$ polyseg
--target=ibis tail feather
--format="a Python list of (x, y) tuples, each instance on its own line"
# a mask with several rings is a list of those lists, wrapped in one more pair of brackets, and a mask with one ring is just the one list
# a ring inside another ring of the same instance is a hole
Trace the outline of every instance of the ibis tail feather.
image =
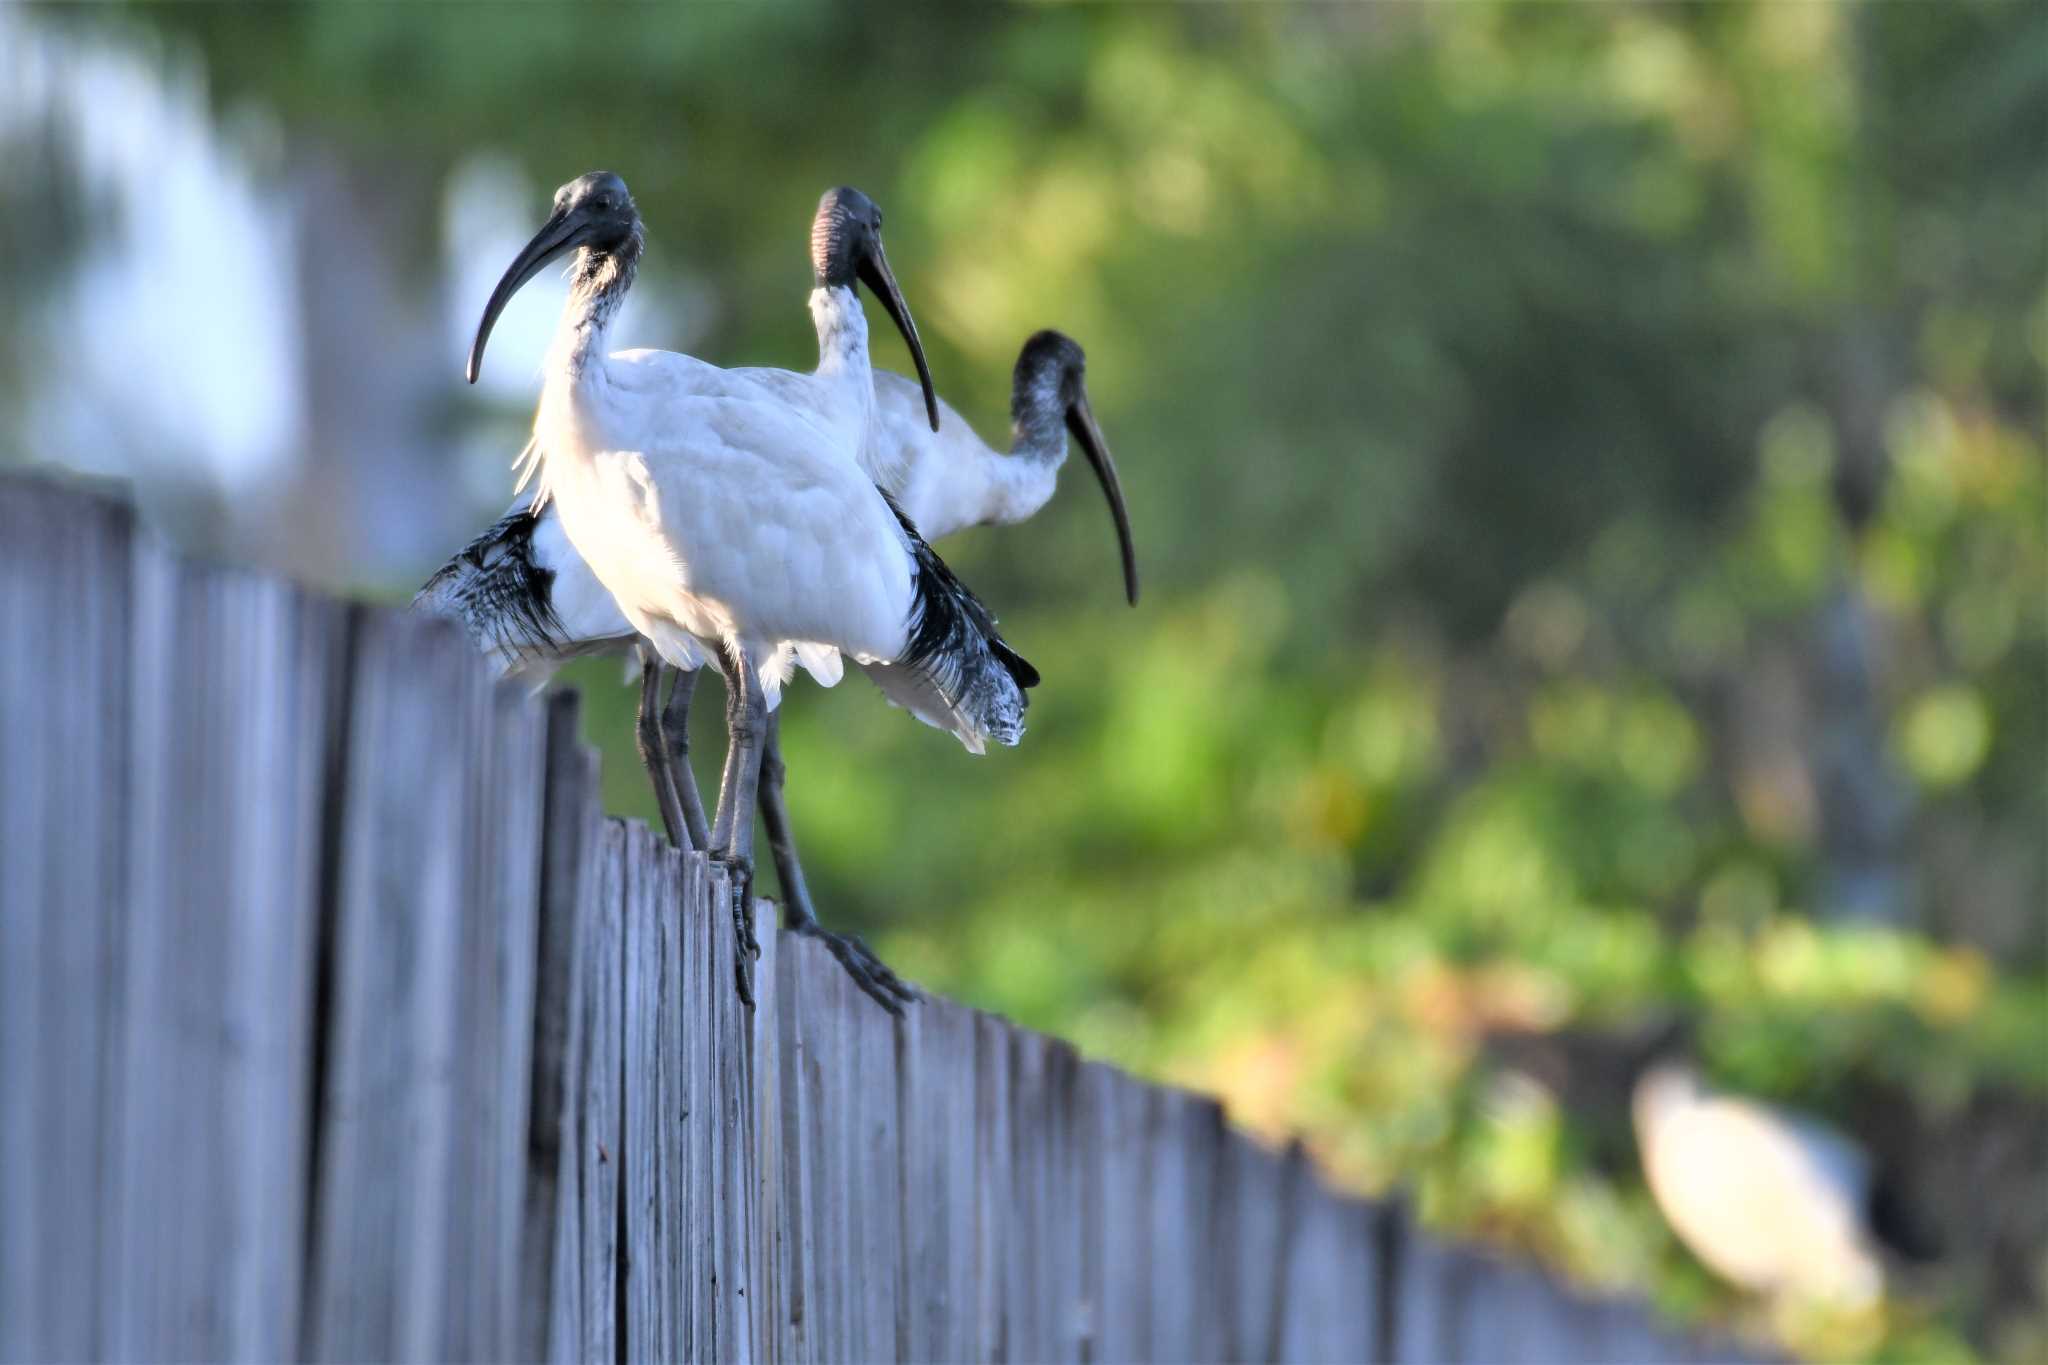
[(619, 648), (633, 638), (632, 629), (567, 542), (557, 518), (522, 500), (429, 578), (412, 600), (413, 609), (455, 621), (504, 676), (541, 687), (565, 662), (580, 656)]
[(891, 662), (863, 664), (864, 670), (890, 700), (929, 724), (953, 732), (970, 752), (982, 753), (987, 740), (1014, 746), (1022, 737), (1029, 690), (1040, 682), (1039, 672), (998, 634), (995, 618), (929, 546), (895, 500), (883, 492), (897, 518), (915, 564), (914, 604), (905, 651)]

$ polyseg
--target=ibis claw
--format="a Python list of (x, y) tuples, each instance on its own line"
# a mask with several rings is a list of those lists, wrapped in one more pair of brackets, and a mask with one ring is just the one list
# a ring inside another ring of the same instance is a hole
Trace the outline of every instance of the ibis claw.
[(743, 1006), (750, 1012), (754, 1010), (756, 1003), (753, 990), (751, 959), (741, 955), (735, 958), (735, 984), (737, 993)]
[(749, 961), (760, 958), (761, 950), (755, 929), (752, 901), (752, 879), (750, 871), (742, 883), (736, 879), (733, 910), (737, 951), (744, 954)]
[(739, 856), (713, 854), (711, 860), (728, 871), (732, 899), (731, 912), (734, 929), (736, 986), (742, 1002), (751, 1010), (756, 1001), (752, 989), (752, 964), (760, 955), (760, 947), (753, 924), (752, 901), (753, 869), (751, 859)]
[(858, 935), (827, 930), (812, 920), (799, 919), (788, 926), (789, 932), (818, 940), (825, 946), (864, 994), (892, 1016), (902, 1018), (904, 1005), (913, 1003), (920, 998), (916, 990), (902, 980), (865, 945)]
[(749, 963), (760, 957), (760, 946), (752, 925), (751, 901), (749, 897), (739, 897), (733, 907), (737, 955), (744, 956)]

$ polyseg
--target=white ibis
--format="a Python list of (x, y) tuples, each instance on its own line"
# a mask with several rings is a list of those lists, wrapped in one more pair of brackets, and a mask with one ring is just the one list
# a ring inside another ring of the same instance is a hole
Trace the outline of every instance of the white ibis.
[[(715, 659), (727, 679), (729, 747), (708, 852), (734, 869), (739, 902), (734, 911), (743, 941), (751, 942), (752, 808), (768, 719), (796, 657), (829, 683), (843, 654), (888, 679), (890, 696), (977, 751), (988, 738), (1014, 745), (1036, 672), (1001, 639), (987, 610), (955, 578), (859, 464), (874, 404), (865, 321), (853, 287), (868, 282), (922, 354), (881, 247), (879, 212), (854, 190), (828, 194), (812, 244), (815, 284), (810, 303), (821, 336), (821, 363), (807, 402), (769, 396), (757, 383), (708, 379), (704, 363), (663, 351), (606, 352), (610, 325), (636, 271), (643, 241), (640, 219), (622, 179), (594, 172), (560, 188), (549, 219), (508, 268), (485, 308), (468, 367), (473, 382), (492, 326), (508, 298), (550, 260), (574, 251), (570, 293), (545, 369), (532, 446), (536, 507), (553, 501), (569, 542), (663, 662), (684, 671)], [(743, 959), (739, 986), (752, 999)]]
[(1644, 1071), (1632, 1094), (1633, 1120), (1646, 1178), (1663, 1215), (1681, 1241), (1715, 1273), (1753, 1292), (1858, 1306), (1869, 1303), (1883, 1291), (1883, 1269), (1866, 1216), (1873, 1187), (1869, 1158), (1849, 1140), (1816, 1120), (1741, 1096), (1711, 1091), (1691, 1065), (1666, 1060)]
[(1011, 449), (1006, 455), (989, 447), (949, 405), (939, 404), (947, 420), (927, 434), (912, 421), (916, 389), (908, 379), (887, 371), (875, 371), (876, 433), (869, 447), (869, 471), (928, 537), (938, 540), (971, 526), (1016, 524), (1034, 516), (1050, 500), (1068, 452), (1069, 433), (1079, 443), (1105, 492), (1118, 536), (1127, 601), (1135, 606), (1140, 588), (1132, 535), (1116, 469), (1092, 410), (1085, 384), (1086, 356), (1079, 343), (1051, 329), (1037, 332), (1022, 345), (1013, 370)]
[[(1127, 600), (1135, 606), (1139, 583), (1132, 535), (1116, 469), (1087, 397), (1083, 348), (1060, 333), (1042, 330), (1022, 347), (1013, 375), (1011, 454), (1001, 455), (981, 441), (949, 405), (933, 406), (928, 381), (922, 392), (906, 378), (884, 371), (875, 371), (876, 412), (862, 465), (923, 532), (937, 540), (972, 525), (1013, 523), (1031, 517), (1049, 500), (1067, 452), (1066, 433), (1075, 435), (1103, 487), (1118, 535)], [(777, 722), (771, 717), (758, 800), (786, 906), (786, 924), (817, 923), (783, 793), (786, 775)], [(869, 676), (899, 705), (909, 705), (892, 670), (868, 667)], [(693, 782), (685, 757), (676, 764), (672, 784), (682, 790)], [(880, 967), (856, 937), (845, 942), (849, 953)], [(917, 420), (920, 395), (932, 420), (929, 431)], [(687, 683), (679, 677), (675, 691), (687, 701)]]

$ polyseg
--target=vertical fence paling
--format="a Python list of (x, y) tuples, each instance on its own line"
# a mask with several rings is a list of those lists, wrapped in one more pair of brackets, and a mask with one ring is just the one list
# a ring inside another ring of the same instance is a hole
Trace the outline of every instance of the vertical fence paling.
[[(119, 1200), (118, 1267), (106, 1354), (130, 1359), (158, 1348), (188, 1358), (259, 1358), (296, 1349), (304, 1217), (326, 745), (347, 613), (255, 576), (180, 562), (146, 545), (134, 557), (133, 629), (122, 671), (130, 680), (126, 917), (117, 972), (125, 999), (109, 1137), (118, 1145), (108, 1193)], [(239, 812), (233, 820), (203, 819), (222, 810)]]
[(626, 829), (623, 887), (622, 1139), (619, 1150), (622, 1211), (623, 1260), (626, 1266), (624, 1326), (627, 1354), (656, 1359), (676, 1359), (673, 1306), (677, 1301), (675, 1268), (665, 1253), (671, 1239), (668, 1197), (677, 1177), (669, 1167), (675, 1144), (662, 1142), (664, 1090), (674, 1087), (663, 1075), (676, 1052), (666, 1035), (669, 1015), (678, 1011), (680, 946), (666, 941), (657, 902), (663, 871), (648, 854), (644, 828)]
[(1637, 1307), (1570, 1294), (1533, 1269), (1430, 1240), (1400, 1212), (1332, 1194), (1295, 1151), (1273, 1153), (1227, 1127), (1212, 1100), (1141, 1084), (1054, 1041), (939, 999), (894, 1023), (857, 992), (818, 942), (777, 936), (763, 903), (753, 1014), (738, 1003), (728, 875), (634, 825), (604, 820), (572, 697), (537, 705), (493, 686), (465, 645), (439, 624), (322, 600), (275, 581), (169, 556), (112, 503), (39, 481), (0, 477), (0, 1320), (0, 1358), (381, 1359), (1677, 1361), (1744, 1358), (1725, 1344), (1664, 1333)]
[(595, 762), (578, 737), (579, 710), (574, 693), (553, 697), (548, 706), (547, 767), (539, 902), (537, 907), (526, 1170), (524, 1174), (517, 1335), (512, 1357), (523, 1360), (568, 1360), (581, 1332), (577, 1279), (580, 1242), (577, 1118), (581, 1072), (576, 1060), (582, 1045), (579, 957), (602, 837)]
[(594, 901), (585, 917), (581, 972), (577, 1182), (570, 1196), (578, 1205), (577, 1340), (569, 1355), (583, 1361), (617, 1360), (621, 1261), (621, 1191), (624, 943), (622, 905), (626, 874), (626, 827), (607, 823), (600, 844)]
[(902, 1029), (898, 1074), (902, 1196), (904, 1205), (901, 1283), (905, 1288), (902, 1353), (912, 1360), (964, 1360), (973, 1358), (976, 1302), (973, 1277), (978, 1273), (974, 1228), (978, 1144), (946, 1139), (970, 1098), (976, 1096), (976, 1020), (971, 1010), (935, 999), (910, 1012)]
[(341, 772), (325, 1057), (318, 1111), (308, 1355), (320, 1360), (407, 1359), (445, 1355), (453, 1339), (467, 1339), (469, 1300), (450, 1273), (463, 1219), (483, 1172), (459, 1168), (455, 1150), (472, 1117), (461, 1110), (477, 1059), (461, 1055), (463, 1013), (476, 983), (466, 980), (461, 949), (481, 878), (467, 834), (487, 814), (477, 811), (471, 673), (424, 622), (393, 615), (368, 615), (356, 635)]
[(127, 655), (131, 519), (125, 510), (17, 478), (0, 479), (0, 740), (0, 1359), (88, 1356), (104, 1349), (108, 1320), (94, 1291), (120, 1249), (111, 1240), (114, 1094), (121, 1020), (117, 964), (123, 915), (123, 808), (127, 779), (127, 692), (109, 682)]

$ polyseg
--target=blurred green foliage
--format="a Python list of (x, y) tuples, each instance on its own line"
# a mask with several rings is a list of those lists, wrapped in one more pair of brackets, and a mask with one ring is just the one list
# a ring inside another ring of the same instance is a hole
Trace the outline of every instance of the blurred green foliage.
[[(2039, 1206), (2048, 1052), (2043, 405), (2048, 349), (2048, 7), (1986, 0), (1933, 4), (1517, 5), (984, 9), (828, 7), (179, 7), (130, 22), (203, 47), (222, 107), (261, 101), (293, 129), (440, 181), (475, 151), (510, 152), (542, 187), (599, 163), (626, 173), (652, 226), (654, 290), (691, 282), (695, 352), (727, 362), (806, 363), (801, 227), (820, 187), (853, 180), (889, 207), (890, 244), (949, 398), (995, 436), (1017, 341), (1051, 323), (1089, 346), (1091, 388), (1126, 475), (1148, 586), (1140, 610), (1121, 607), (1104, 517), (1084, 490), (1025, 528), (970, 533), (945, 548), (1046, 675), (1024, 747), (974, 763), (854, 686), (795, 690), (785, 719), (794, 814), (820, 904), (924, 982), (1154, 1074), (1215, 1089), (1262, 1131), (1302, 1134), (1339, 1175), (1372, 1190), (1411, 1181), (1425, 1217), (1542, 1253), (1586, 1279), (1778, 1334), (1819, 1358), (2035, 1358), (2048, 1344), (2042, 1222), (1951, 1207), (1987, 1194), (1922, 1163), (1922, 1197), (1948, 1207), (1942, 1271), (1858, 1318), (1770, 1316), (1718, 1288), (1662, 1229), (1611, 1113), (1579, 1109), (1489, 1060), (1489, 1038), (1613, 1028), (1661, 1011), (1688, 1015), (1718, 1081), (1857, 1124), (1880, 1096), (1924, 1148), (1993, 1112), (2028, 1155), (1996, 1200)], [(651, 814), (613, 664), (580, 665), (614, 809)], [(698, 752), (717, 755), (716, 705), (703, 705)]]

